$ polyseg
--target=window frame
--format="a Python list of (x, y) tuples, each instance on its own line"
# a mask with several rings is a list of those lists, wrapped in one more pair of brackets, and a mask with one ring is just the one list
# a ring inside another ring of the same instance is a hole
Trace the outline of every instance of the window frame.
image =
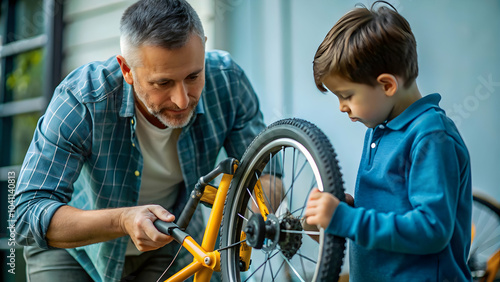
[[(61, 80), (62, 52), (62, 40), (64, 24), (63, 19), (63, 0), (43, 0), (44, 27), (44, 33), (28, 38), (14, 41), (7, 43), (7, 36), (2, 37), (2, 44), (0, 50), (0, 136), (11, 136), (13, 130), (12, 125), (12, 118), (17, 115), (29, 113), (38, 113), (42, 114), (46, 108), (53, 94), (53, 92)], [(8, 101), (6, 83), (6, 76), (12, 69), (13, 57), (40, 48), (44, 48), (43, 83), (42, 95), (40, 97), (25, 99), (18, 101)], [(2, 0), (1, 4), (1, 8), (5, 17), (2, 17), (4, 30), (3, 34), (7, 35), (15, 31), (16, 0)], [(11, 166), (10, 154), (2, 153), (0, 156), (0, 172), (10, 169), (18, 172), (20, 168), (19, 164)], [(10, 138), (0, 138), (0, 151), (9, 152), (12, 146)], [(0, 181), (7, 181), (7, 175), (3, 172), (0, 176)]]
[[(10, 232), (6, 233), (9, 216), (7, 208), (8, 198), (12, 196), (6, 188), (13, 171), (17, 182), (21, 164), (12, 164), (12, 154), (13, 142), (12, 138), (14, 130), (13, 123), (15, 117), (24, 114), (43, 114), (53, 94), (54, 90), (61, 80), (62, 64), (63, 11), (63, 0), (42, 0), (43, 17), (44, 25), (43, 33), (32, 37), (8, 42), (8, 35), (14, 33), (16, 21), (16, 0), (1, 0), (0, 12), (2, 12), (0, 31), (1, 36), (0, 49), (0, 200), (2, 201), (0, 213), (0, 229), (0, 255), (4, 256), (12, 251), (13, 246), (9, 244)], [(7, 74), (13, 70), (15, 56), (43, 47), (42, 82), (41, 96), (34, 98), (29, 98), (16, 101), (10, 101), (12, 95), (7, 90)], [(3, 273), (0, 277), (1, 281), (17, 281), (17, 276), (24, 277), (25, 264), (22, 253), (22, 247), (16, 244), (14, 248), (16, 260), (16, 275), (12, 275), (8, 271), (8, 265), (4, 263), (1, 268)]]

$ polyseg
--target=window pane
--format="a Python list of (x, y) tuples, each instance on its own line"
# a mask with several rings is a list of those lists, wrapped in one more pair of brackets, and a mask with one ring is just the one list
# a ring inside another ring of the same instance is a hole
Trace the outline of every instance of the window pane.
[(12, 151), (11, 160), (11, 165), (21, 165), (24, 160), (26, 153), (31, 142), (36, 125), (40, 115), (39, 113), (30, 113), (28, 114), (24, 114), (13, 116), (12, 133), (10, 137), (11, 138), (11, 153)]
[(20, 0), (16, 1), (15, 8), (15, 23), (14, 30), (9, 30), (7, 37), (8, 42), (10, 42), (28, 38), (45, 33), (44, 32), (45, 20), (46, 14), (43, 7), (43, 0)]
[(2, 44), (5, 42), (3, 41), (6, 33), (6, 25), (7, 7), (8, 6), (3, 4), (3, 1), (0, 1), (0, 44)]
[(16, 55), (13, 59), (13, 64), (12, 71), (6, 75), (6, 87), (7, 93), (11, 93), (6, 97), (13, 97), (7, 101), (16, 101), (28, 98), (32, 98), (42, 96), (43, 88), (43, 64), (44, 62), (43, 49), (39, 49)]

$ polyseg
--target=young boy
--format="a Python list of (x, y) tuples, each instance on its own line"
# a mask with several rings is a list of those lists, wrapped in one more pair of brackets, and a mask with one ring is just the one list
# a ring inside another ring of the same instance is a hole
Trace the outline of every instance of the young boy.
[(470, 163), (468, 151), (455, 125), (438, 105), (441, 98), (438, 93), (422, 97), (415, 82), (418, 72), (415, 38), (407, 21), (392, 7), (383, 6), (377, 9), (357, 8), (344, 15), (329, 32), (316, 53), (313, 66), (316, 86), (325, 93), (327, 88), (339, 98), (341, 112), (347, 113), (353, 122), (359, 121), (367, 126), (363, 152), (358, 173), (353, 206), (340, 201), (329, 193), (312, 192), (309, 198), (306, 213), (307, 223), (325, 228), (326, 232), (351, 239), (350, 246), (350, 281), (471, 281), (471, 275), (467, 262), (471, 238), (471, 180)]

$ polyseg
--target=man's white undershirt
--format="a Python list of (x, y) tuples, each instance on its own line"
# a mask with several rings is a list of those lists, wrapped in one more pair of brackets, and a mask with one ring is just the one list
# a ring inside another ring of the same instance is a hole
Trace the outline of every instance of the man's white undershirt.
[[(183, 179), (177, 151), (177, 142), (181, 129), (174, 129), (170, 128), (162, 129), (158, 128), (150, 123), (144, 116), (137, 107), (135, 108), (137, 119), (136, 132), (140, 148), (143, 158), (143, 167), (141, 185), (139, 194), (138, 205), (153, 204), (158, 204), (170, 211), (175, 203), (179, 189), (183, 185)], [(130, 239), (127, 248), (126, 255), (137, 255), (141, 254)]]

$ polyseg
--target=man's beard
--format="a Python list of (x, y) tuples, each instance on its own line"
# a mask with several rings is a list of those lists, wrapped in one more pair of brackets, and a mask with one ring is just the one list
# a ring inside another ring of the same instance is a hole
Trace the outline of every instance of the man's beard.
[(155, 117), (164, 125), (170, 128), (182, 128), (186, 126), (190, 121), (193, 115), (198, 101), (190, 101), (188, 106), (189, 112), (178, 117), (174, 116), (167, 116), (167, 111), (172, 110), (181, 110), (176, 105), (160, 108), (155, 105), (151, 105), (149, 102), (149, 95), (142, 91), (141, 86), (134, 84), (134, 89), (136, 93), (136, 97), (139, 99), (148, 111), (151, 114)]
[[(147, 106), (146, 105), (146, 109), (161, 122), (161, 123), (170, 128), (182, 128), (186, 126), (188, 124), (192, 117), (194, 113), (194, 107), (189, 109), (189, 112), (180, 119), (178, 118), (172, 117), (168, 117), (164, 114), (161, 114), (165, 112), (166, 112), (167, 108), (163, 108), (158, 110), (159, 111), (155, 111)], [(191, 107), (191, 104), (188, 106)]]

